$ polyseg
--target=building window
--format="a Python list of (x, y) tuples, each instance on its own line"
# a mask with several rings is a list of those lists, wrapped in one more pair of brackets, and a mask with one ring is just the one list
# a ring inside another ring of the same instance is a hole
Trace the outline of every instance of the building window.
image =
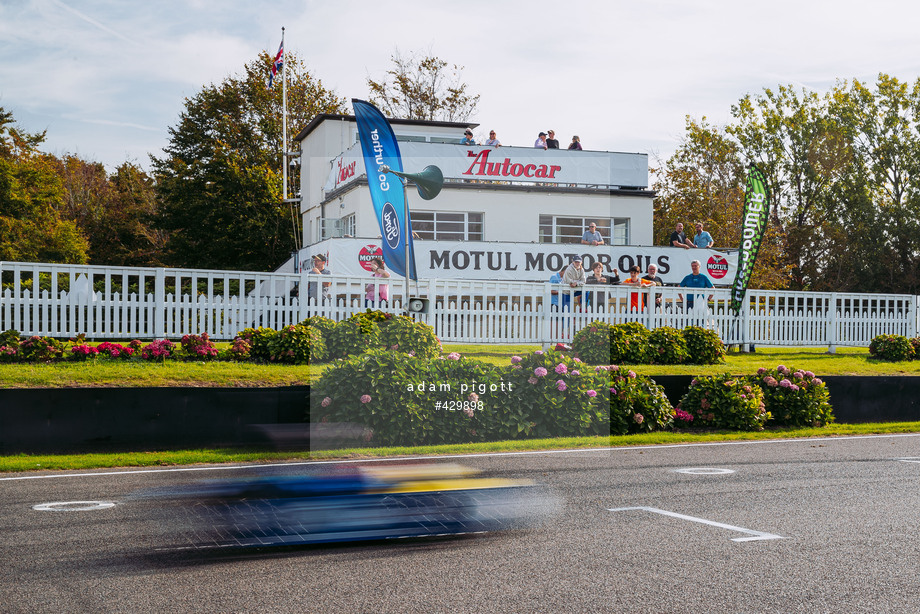
[(356, 214), (351, 214), (343, 218), (343, 228), (344, 236), (348, 237), (352, 237), (356, 236)]
[(584, 232), (588, 229), (588, 225), (592, 222), (597, 223), (597, 228), (608, 245), (628, 245), (630, 240), (629, 233), (629, 218), (570, 217), (566, 216), (540, 215), (539, 220), (539, 242), (544, 243), (580, 243)]
[(411, 216), (412, 229), (419, 239), (432, 240), (473, 241), (483, 241), (483, 214), (470, 212), (412, 211)]

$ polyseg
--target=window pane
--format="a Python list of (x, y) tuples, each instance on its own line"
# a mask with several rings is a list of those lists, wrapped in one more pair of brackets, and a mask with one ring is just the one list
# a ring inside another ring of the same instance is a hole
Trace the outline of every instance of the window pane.
[(459, 213), (437, 212), (437, 219), (439, 223), (443, 221), (452, 222), (464, 222), (465, 218), (465, 213)]

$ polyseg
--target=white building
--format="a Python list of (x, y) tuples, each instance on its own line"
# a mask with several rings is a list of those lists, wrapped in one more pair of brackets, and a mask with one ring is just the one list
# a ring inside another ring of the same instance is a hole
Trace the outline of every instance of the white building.
[[(634, 264), (658, 263), (664, 280), (677, 283), (690, 269), (687, 251), (653, 246), (653, 191), (649, 191), (647, 154), (591, 151), (550, 150), (512, 146), (492, 147), (459, 145), (465, 129), (477, 124), (392, 119), (390, 123), (399, 141), (404, 172), (415, 173), (432, 164), (440, 167), (446, 183), (434, 200), (422, 200), (411, 186), (408, 198), (415, 240), (416, 264), (420, 277), (544, 281), (575, 254), (584, 256), (588, 267), (596, 259), (621, 271)], [(342, 274), (364, 274), (380, 243), (380, 231), (367, 185), (364, 164), (354, 116), (325, 114), (318, 116), (294, 138), (301, 144), (301, 208), (304, 247), (293, 266), (309, 266), (309, 255), (327, 253), (332, 272)], [(692, 256), (703, 260), (714, 255), (713, 282), (729, 283), (727, 254), (694, 250)], [(590, 222), (595, 222), (606, 243), (602, 248), (581, 245), (581, 237)]]

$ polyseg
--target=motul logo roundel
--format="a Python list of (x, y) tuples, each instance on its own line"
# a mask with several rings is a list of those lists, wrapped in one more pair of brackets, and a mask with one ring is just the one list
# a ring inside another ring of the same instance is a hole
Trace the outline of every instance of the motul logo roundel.
[(726, 259), (720, 255), (714, 254), (709, 259), (706, 266), (709, 276), (715, 279), (720, 279), (726, 276), (728, 272), (729, 265)]
[(360, 248), (358, 255), (358, 261), (361, 267), (367, 271), (371, 272), (371, 265), (370, 267), (371, 260), (376, 257), (383, 257), (383, 252), (381, 246), (370, 244)]
[(489, 162), (489, 155), (493, 150), (485, 149), (476, 154), (471, 150), (468, 155), (475, 158), (469, 168), (462, 174), (476, 176), (526, 177), (531, 178), (555, 178), (555, 173), (562, 170), (562, 166), (556, 165), (514, 163), (509, 157), (500, 162)]

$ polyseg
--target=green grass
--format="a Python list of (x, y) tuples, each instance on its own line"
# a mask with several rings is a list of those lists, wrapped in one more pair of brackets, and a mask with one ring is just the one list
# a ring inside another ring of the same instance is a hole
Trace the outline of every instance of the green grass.
[[(212, 386), (217, 387), (266, 387), (307, 385), (317, 380), (329, 365), (287, 365), (220, 362), (183, 362), (149, 363), (99, 359), (93, 362), (72, 362), (49, 364), (0, 364), (0, 388), (123, 387)], [(711, 375), (720, 373), (753, 374), (761, 367), (774, 367), (779, 364), (811, 371), (820, 376), (835, 375), (920, 375), (920, 361), (890, 363), (869, 358), (868, 348), (838, 348), (836, 354), (828, 354), (825, 348), (771, 348), (757, 348), (756, 353), (730, 353), (724, 363), (717, 365), (688, 365), (672, 366), (638, 365), (631, 367), (638, 373), (651, 376), (668, 374)], [(501, 366), (508, 366), (512, 355), (525, 355), (539, 349), (539, 345), (472, 345), (446, 344), (445, 353), (458, 352), (465, 356)]]
[(840, 424), (819, 428), (795, 429), (771, 429), (761, 432), (711, 432), (705, 433), (683, 432), (661, 432), (611, 437), (587, 437), (525, 440), (437, 446), (377, 448), (362, 448), (311, 452), (307, 451), (277, 452), (226, 449), (66, 455), (26, 455), (0, 456), (0, 472), (79, 470), (118, 467), (145, 467), (232, 463), (250, 463), (275, 461), (348, 459), (475, 454), (479, 453), (608, 447), (624, 447), (685, 444), (722, 441), (745, 441), (856, 435), (910, 433), (920, 432), (920, 423), (913, 422), (867, 424)]

